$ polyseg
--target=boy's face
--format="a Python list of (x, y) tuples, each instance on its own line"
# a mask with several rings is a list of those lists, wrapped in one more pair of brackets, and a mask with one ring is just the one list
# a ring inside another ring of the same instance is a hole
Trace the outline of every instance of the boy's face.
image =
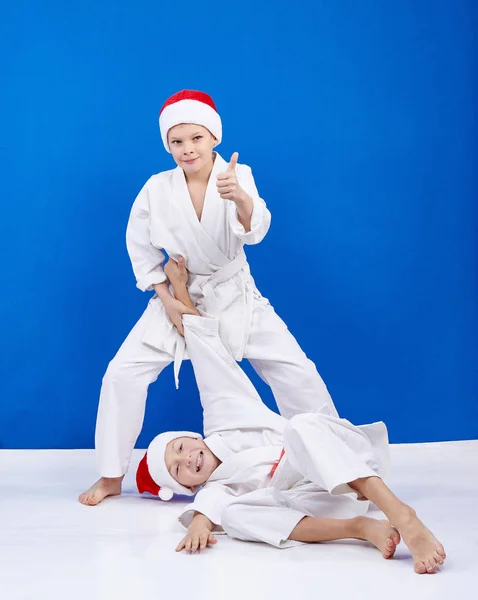
[(180, 437), (173, 440), (166, 445), (165, 458), (166, 466), (170, 474), (178, 483), (195, 491), (196, 487), (206, 482), (219, 463), (216, 457), (207, 446), (201, 438)]
[(216, 138), (203, 126), (191, 124), (180, 124), (170, 129), (168, 133), (168, 144), (176, 164), (184, 170), (188, 174), (194, 174), (212, 163), (212, 152), (216, 142)]

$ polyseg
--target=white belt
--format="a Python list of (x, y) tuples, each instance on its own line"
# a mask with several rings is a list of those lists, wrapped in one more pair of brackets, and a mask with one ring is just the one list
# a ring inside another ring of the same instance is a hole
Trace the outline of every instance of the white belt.
[[(219, 308), (215, 288), (218, 284), (228, 281), (238, 274), (242, 274), (242, 292), (244, 308), (243, 333), (239, 350), (233, 354), (226, 339), (222, 340), (231, 355), (237, 360), (242, 360), (251, 328), (253, 308), (253, 288), (248, 269), (243, 271), (243, 269), (247, 264), (247, 258), (243, 250), (234, 259), (210, 275), (192, 275), (189, 290), (191, 294), (203, 294), (206, 312), (220, 319)], [(185, 352), (185, 342), (183, 337), (178, 335), (174, 360), (174, 376), (177, 389), (179, 386), (179, 373)]]

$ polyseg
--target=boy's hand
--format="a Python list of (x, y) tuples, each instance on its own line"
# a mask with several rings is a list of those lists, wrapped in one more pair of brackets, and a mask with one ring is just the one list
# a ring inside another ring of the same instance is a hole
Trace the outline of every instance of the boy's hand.
[(238, 202), (244, 201), (247, 196), (243, 189), (239, 186), (236, 176), (235, 170), (239, 155), (236, 151), (232, 156), (226, 172), (217, 174), (217, 190), (222, 199)]
[(195, 524), (194, 522), (189, 526), (187, 535), (183, 539), (176, 548), (176, 552), (180, 552), (184, 549), (186, 553), (195, 553), (206, 548), (206, 546), (216, 544), (217, 540), (208, 527), (202, 524)]
[(170, 258), (164, 268), (164, 271), (174, 291), (174, 296), (165, 297), (164, 305), (170, 319), (176, 327), (180, 334), (184, 335), (182, 320), (182, 314), (200, 315), (192, 301), (188, 291), (187, 285), (189, 276), (185, 264), (184, 258), (180, 255), (177, 262)]
[(182, 302), (171, 296), (166, 300), (168, 301), (163, 301), (164, 306), (169, 318), (181, 336), (184, 336), (184, 328), (182, 322), (182, 315), (187, 314), (196, 315), (198, 312), (188, 307)]
[(185, 266), (185, 262), (183, 256), (178, 256), (178, 262), (170, 258), (164, 267), (164, 271), (174, 289), (181, 286), (186, 287), (188, 282), (188, 272)]

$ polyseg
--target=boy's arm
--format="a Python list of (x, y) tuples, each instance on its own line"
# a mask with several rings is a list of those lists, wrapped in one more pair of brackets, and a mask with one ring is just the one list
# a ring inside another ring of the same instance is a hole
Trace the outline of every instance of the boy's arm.
[(126, 232), (126, 241), (128, 253), (132, 264), (133, 271), (137, 281), (137, 287), (143, 291), (147, 291), (152, 290), (154, 285), (163, 283), (167, 279), (162, 267), (166, 255), (159, 249), (152, 245), (150, 239), (150, 220), (148, 184), (145, 184), (135, 200), (131, 210)]
[[(225, 509), (235, 497), (228, 487), (218, 482), (210, 482), (200, 489), (191, 504), (186, 505), (183, 511), (178, 517), (179, 521), (183, 527), (189, 530), (194, 521), (199, 522), (208, 527), (211, 532), (221, 531), (222, 527), (222, 517)], [(203, 519), (198, 519), (200, 514)]]
[(196, 317), (197, 316), (201, 315), (193, 303), (190, 296), (186, 285), (182, 284), (173, 285), (174, 294), (175, 298), (182, 302), (186, 306), (195, 312)]
[(194, 524), (196, 524), (206, 528), (210, 531), (212, 531), (214, 524), (206, 516), (199, 512), (195, 511), (195, 512), (192, 523), (191, 523), (190, 527)]
[(236, 208), (237, 214), (237, 219), (244, 229), (245, 233), (250, 233), (251, 227), (252, 216), (254, 208), (254, 204), (253, 200), (249, 195), (244, 192), (239, 199), (235, 201)]
[(187, 287), (189, 275), (185, 265), (184, 257), (179, 256), (177, 261), (171, 258), (170, 257), (164, 268), (165, 273), (173, 289), (174, 297), (190, 309), (194, 314), (199, 316), (200, 314), (191, 300)]
[(250, 168), (246, 165), (238, 165), (236, 170), (238, 183), (245, 193), (244, 198), (237, 203), (230, 202), (229, 211), (229, 224), (234, 234), (242, 240), (244, 244), (252, 245), (261, 242), (267, 233), (269, 229), (271, 221), (271, 214), (266, 205), (265, 201), (260, 197)]

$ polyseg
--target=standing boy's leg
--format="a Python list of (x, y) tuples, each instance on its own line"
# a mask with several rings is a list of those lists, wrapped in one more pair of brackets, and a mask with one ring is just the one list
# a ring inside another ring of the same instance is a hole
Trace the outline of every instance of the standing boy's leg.
[(149, 386), (172, 360), (170, 354), (155, 349), (143, 343), (142, 338), (150, 322), (152, 309), (149, 304), (142, 316), (133, 328), (109, 365), (103, 379), (98, 410), (95, 438), (95, 443), (100, 475), (100, 479), (90, 488), (78, 497), (81, 503), (89, 505), (96, 505), (109, 495), (117, 495), (121, 493), (121, 482), (128, 468), (132, 452), (144, 420), (145, 405)]
[[(258, 374), (271, 388), (282, 416), (289, 418), (297, 414), (318, 412), (334, 416), (338, 415), (329, 393), (313, 362), (308, 359), (282, 320), (277, 315), (266, 298), (254, 299), (254, 310), (250, 333), (244, 354)], [(165, 268), (169, 266), (168, 275), (170, 282), (174, 289), (175, 297), (191, 309), (196, 310), (185, 284), (180, 277), (187, 275), (183, 258), (177, 263), (170, 258)]]
[(255, 307), (250, 335), (244, 355), (259, 375), (271, 388), (277, 403), (280, 412), (285, 418), (290, 418), (297, 414), (318, 412), (332, 416), (338, 416), (336, 408), (324, 382), (319, 374), (315, 365), (305, 354), (283, 321), (275, 312), (272, 306), (266, 303), (264, 299)]

